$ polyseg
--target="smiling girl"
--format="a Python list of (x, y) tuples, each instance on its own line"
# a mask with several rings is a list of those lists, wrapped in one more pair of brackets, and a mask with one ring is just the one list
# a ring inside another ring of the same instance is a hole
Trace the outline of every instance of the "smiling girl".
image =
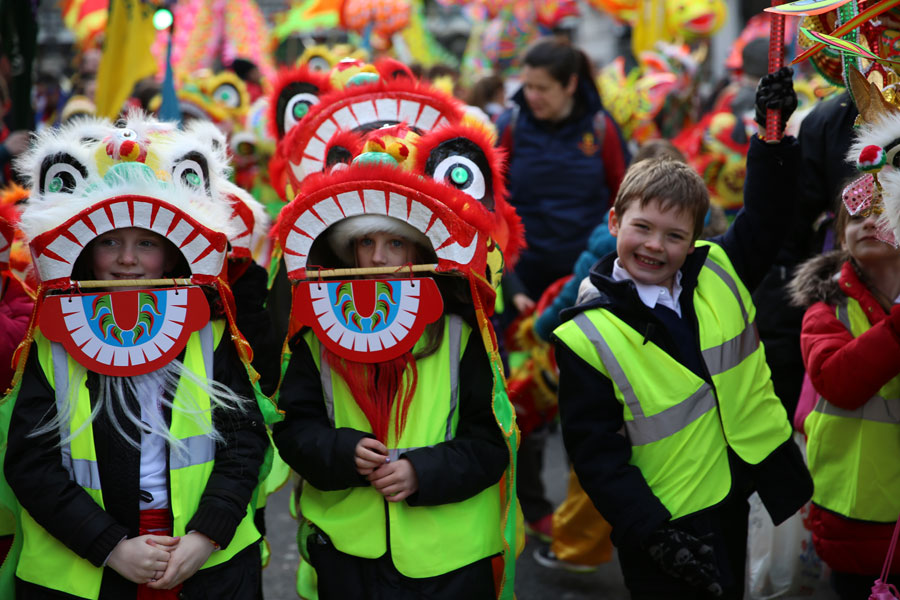
[(113, 230), (101, 235), (93, 241), (91, 260), (94, 278), (101, 280), (154, 279), (161, 278), (165, 272), (172, 270), (176, 265), (177, 250), (167, 239), (152, 231), (134, 227)]
[[(812, 259), (800, 267), (792, 285), (794, 303), (808, 308), (804, 316), (800, 341), (805, 367), (819, 398), (805, 422), (809, 466), (815, 485), (810, 516), (816, 553), (832, 568), (832, 585), (842, 599), (866, 597), (880, 572), (900, 506), (900, 421), (897, 405), (900, 391), (900, 251), (879, 226), (880, 197), (872, 197), (872, 175), (865, 175), (844, 188), (845, 201), (865, 195), (864, 206), (852, 217), (842, 203), (835, 227), (841, 249)], [(895, 560), (891, 573), (900, 573), (900, 561)]]
[[(25, 513), (25, 546), (16, 571), (16, 597), (25, 599), (72, 598), (159, 600), (208, 597), (241, 599), (257, 597), (260, 587), (259, 537), (247, 509), (268, 441), (261, 417), (232, 343), (205, 344), (195, 331), (178, 358), (147, 374), (132, 376), (102, 375), (86, 369), (58, 351), (37, 331), (10, 421), (5, 475)], [(170, 240), (145, 228), (125, 227), (103, 233), (86, 245), (73, 269), (74, 280), (148, 280), (191, 275), (184, 258)], [(88, 435), (93, 460), (78, 458), (76, 467), (93, 463), (96, 477), (86, 484), (66, 469), (65, 453), (85, 452), (84, 435)], [(207, 447), (198, 438), (187, 444), (175, 433), (190, 422), (205, 428), (214, 448), (212, 456), (204, 456)], [(213, 463), (206, 481), (195, 471), (197, 490), (183, 490), (185, 465)], [(187, 520), (186, 534), (173, 538), (173, 510)], [(144, 286), (110, 287), (116, 293), (144, 290)], [(94, 592), (83, 583), (99, 570)], [(46, 544), (42, 552), (27, 551), (27, 544)], [(68, 371), (53, 367), (60, 358), (67, 359)], [(103, 492), (101, 504), (84, 486)], [(198, 362), (212, 367), (212, 373), (198, 372)], [(71, 424), (88, 413), (85, 425)], [(68, 373), (68, 382), (58, 381), (61, 373)], [(43, 574), (49, 569), (55, 573), (49, 581)], [(69, 398), (58, 393), (70, 389)]]

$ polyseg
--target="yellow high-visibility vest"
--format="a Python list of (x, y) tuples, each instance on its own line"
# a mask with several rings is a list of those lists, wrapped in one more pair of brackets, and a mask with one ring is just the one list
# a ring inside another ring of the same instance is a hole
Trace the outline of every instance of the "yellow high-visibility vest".
[[(808, 466), (814, 482), (813, 502), (822, 507), (850, 518), (884, 523), (895, 522), (900, 511), (900, 461), (894, 459), (900, 455), (900, 375), (890, 380), (868, 401), (856, 410), (841, 409), (820, 396), (814, 409), (804, 422), (807, 439)], [(856, 338), (870, 328), (870, 322), (858, 301), (849, 297), (847, 303), (836, 306), (837, 317)]]
[[(171, 433), (188, 447), (188, 453), (181, 453), (170, 447), (169, 459), (170, 503), (173, 519), (173, 536), (185, 536), (185, 527), (196, 511), (214, 464), (215, 442), (207, 433), (211, 417), (210, 399), (206, 393), (195, 386), (189, 378), (181, 377), (174, 399), (175, 408), (172, 412)], [(68, 431), (79, 434), (61, 448), (61, 458), (72, 479), (92, 497), (100, 507), (104, 507), (92, 427), (88, 426), (77, 432), (89, 418), (91, 410), (90, 394), (86, 386), (87, 372), (68, 356), (60, 344), (48, 341), (38, 330), (35, 337), (39, 362), (48, 381), (56, 392), (57, 404), (70, 401), (70, 389), (74, 403)], [(16, 574), (22, 580), (87, 599), (96, 600), (99, 595), (103, 570), (77, 555), (35, 521), (23, 507), (21, 513), (23, 544)], [(213, 321), (191, 335), (185, 347), (183, 364), (202, 381), (212, 377), (212, 362), (214, 349), (222, 339), (225, 325), (223, 321)], [(201, 569), (227, 562), (239, 552), (261, 539), (253, 521), (250, 505), (228, 546), (213, 553)], [(198, 423), (179, 409), (179, 401), (183, 394), (189, 394), (205, 416), (207, 423)]]
[(710, 247), (692, 298), (697, 317), (702, 358), (712, 380), (712, 385), (673, 358), (610, 311), (602, 308), (589, 309), (557, 328), (554, 334), (581, 358), (612, 381), (616, 397), (623, 406), (625, 432), (633, 448), (630, 462), (639, 468), (651, 489), (675, 519), (698, 511), (724, 500), (732, 484), (726, 449), (730, 446), (742, 460), (756, 465), (790, 437), (791, 429), (784, 408), (776, 396), (755, 325), (755, 310), (749, 292), (741, 282), (724, 250), (717, 245), (698, 241), (697, 245)]
[[(387, 524), (385, 517), (385, 498), (370, 485), (334, 491), (319, 490), (306, 483), (301, 498), (301, 513), (328, 535), (336, 548), (344, 553), (371, 559), (385, 555), (390, 527), (390, 554), (398, 571), (408, 577), (421, 578), (439, 575), (502, 552), (503, 544), (500, 528), (501, 507), (498, 483), (464, 501), (434, 506), (410, 506), (404, 502), (387, 502)], [(405, 427), (396, 448), (390, 448), (390, 457), (395, 460), (406, 451), (437, 444), (455, 437), (458, 421), (458, 395), (459, 363), (471, 330), (458, 316), (446, 317), (442, 344), (436, 353), (417, 361), (418, 384), (410, 404)], [(322, 347), (311, 331), (304, 338), (319, 369), (329, 418), (336, 428), (347, 427), (367, 432), (373, 431), (367, 419), (356, 403), (343, 379), (329, 368), (327, 361), (322, 360)], [(390, 439), (394, 439), (395, 423), (391, 420)], [(418, 350), (422, 339), (413, 350)]]

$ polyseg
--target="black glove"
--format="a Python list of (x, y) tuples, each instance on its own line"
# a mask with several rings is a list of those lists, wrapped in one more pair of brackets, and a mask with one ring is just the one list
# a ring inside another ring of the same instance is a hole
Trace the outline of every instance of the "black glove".
[(755, 121), (765, 129), (767, 109), (779, 109), (781, 113), (781, 131), (778, 132), (779, 136), (783, 131), (784, 126), (798, 105), (798, 99), (793, 87), (793, 70), (789, 67), (783, 67), (774, 73), (767, 74), (761, 78), (757, 86), (755, 104)]
[(704, 543), (699, 539), (685, 532), (667, 526), (663, 526), (651, 533), (642, 545), (650, 556), (666, 574), (686, 582), (693, 587), (704, 590), (715, 597), (722, 597), (723, 591), (719, 578), (719, 573), (714, 560), (712, 547)]

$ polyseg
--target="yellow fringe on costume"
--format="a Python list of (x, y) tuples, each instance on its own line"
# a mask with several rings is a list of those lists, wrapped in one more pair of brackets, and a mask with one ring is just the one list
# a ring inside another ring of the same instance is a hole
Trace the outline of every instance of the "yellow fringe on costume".
[(570, 468), (567, 498), (555, 511), (552, 518), (553, 538), (551, 549), (558, 558), (576, 564), (593, 566), (608, 562), (612, 559), (613, 547), (610, 537), (611, 527), (596, 509), (579, 482), (574, 470)]

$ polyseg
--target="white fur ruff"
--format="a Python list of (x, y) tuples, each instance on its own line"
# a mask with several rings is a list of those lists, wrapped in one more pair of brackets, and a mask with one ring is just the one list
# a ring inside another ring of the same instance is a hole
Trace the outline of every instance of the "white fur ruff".
[[(230, 203), (220, 183), (228, 180), (227, 154), (222, 135), (198, 124), (188, 131), (179, 131), (174, 124), (161, 122), (137, 112), (129, 113), (124, 129), (102, 119), (81, 119), (58, 129), (47, 130), (38, 135), (31, 148), (17, 163), (17, 168), (28, 179), (31, 193), (21, 217), (21, 228), (29, 240), (43, 233), (55, 230), (68, 220), (104, 200), (129, 195), (135, 195), (164, 201), (208, 230), (232, 235), (229, 219), (231, 212)], [(110, 144), (122, 143), (127, 139), (137, 142), (146, 153), (145, 157), (133, 162), (110, 155)], [(51, 168), (65, 167), (69, 177), (75, 177), (74, 189), (53, 192), (47, 182), (40, 182), (43, 170), (45, 179), (50, 179)], [(187, 167), (198, 164), (198, 154), (200, 163), (205, 163), (207, 180), (200, 185), (191, 185), (178, 175)], [(150, 229), (149, 222), (133, 224)]]

